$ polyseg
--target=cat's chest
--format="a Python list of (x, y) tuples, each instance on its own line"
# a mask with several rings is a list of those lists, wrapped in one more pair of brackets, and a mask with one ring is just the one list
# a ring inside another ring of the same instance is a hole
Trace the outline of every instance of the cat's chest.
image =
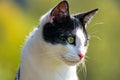
[[(43, 75), (45, 79), (41, 79), (44, 80), (78, 80), (76, 73), (76, 67), (74, 66), (75, 67), (66, 68), (62, 69), (64, 68), (61, 68), (57, 70), (49, 72), (46, 71), (44, 74), (47, 74), (45, 76)], [(41, 73), (40, 74), (41, 76)]]
[(22, 73), (20, 80), (78, 80), (76, 72), (76, 66), (72, 67), (68, 67), (70, 68), (63, 66), (64, 67), (60, 67), (57, 69), (53, 68), (55, 69), (50, 69), (50, 68), (52, 64), (50, 65), (45, 65), (48, 66), (47, 68), (42, 66), (43, 65), (40, 66), (36, 64), (36, 65), (40, 67), (36, 67), (32, 66), (34, 67), (30, 66), (32, 67), (28, 66), (30, 67), (26, 66), (28, 65), (24, 66), (24, 69), (23, 67), (21, 71)]
[(35, 80), (78, 80), (75, 72), (75, 75), (74, 72), (70, 74), (66, 74), (66, 72), (61, 74), (62, 73), (57, 72), (55, 73), (45, 73), (44, 75), (44, 72), (42, 76), (41, 73), (38, 79)]
[[(39, 74), (34, 74), (34, 77), (33, 74), (30, 74), (29, 73), (25, 75), (30, 77), (24, 77), (24, 79), (23, 80), (25, 79), (25, 80), (78, 80), (76, 74), (73, 73), (73, 74), (66, 75), (65, 73), (62, 73), (63, 74), (59, 73), (60, 72), (52, 73), (52, 72), (50, 73), (48, 72), (48, 73), (43, 72)], [(21, 79), (22, 80), (22, 79)]]
[(46, 69), (47, 70), (42, 70), (38, 72), (38, 75), (39, 73), (38, 78), (40, 78), (35, 80), (78, 80), (76, 72), (76, 67), (70, 67), (72, 68), (68, 68), (64, 69), (66, 68), (61, 68), (53, 71), (53, 70), (49, 71)]

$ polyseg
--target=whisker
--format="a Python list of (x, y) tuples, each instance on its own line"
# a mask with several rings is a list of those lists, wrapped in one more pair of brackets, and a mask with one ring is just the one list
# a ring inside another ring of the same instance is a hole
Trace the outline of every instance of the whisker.
[(83, 61), (82, 64), (79, 65), (77, 72), (80, 79), (81, 80), (86, 80), (87, 75), (87, 71), (85, 63), (85, 61)]
[(91, 38), (95, 38), (99, 40), (103, 40), (98, 36), (94, 35), (92, 35)]
[(91, 29), (95, 27), (99, 27), (96, 25), (103, 25), (105, 23), (103, 22), (98, 22), (100, 23), (96, 23), (92, 26), (88, 28)]
[(85, 55), (85, 59), (86, 61), (86, 57), (88, 60), (89, 56)]
[(99, 33), (99, 31), (95, 31), (91, 33), (88, 34), (92, 35), (98, 33)]

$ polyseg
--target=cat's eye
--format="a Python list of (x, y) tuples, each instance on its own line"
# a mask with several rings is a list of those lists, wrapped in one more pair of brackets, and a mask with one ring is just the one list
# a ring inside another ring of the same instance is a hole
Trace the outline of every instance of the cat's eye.
[(87, 41), (85, 41), (84, 44), (84, 46), (87, 46)]
[(71, 36), (67, 37), (67, 39), (68, 43), (73, 44), (75, 40), (74, 37)]
[(88, 39), (84, 42), (84, 46), (87, 46), (88, 42), (89, 39)]

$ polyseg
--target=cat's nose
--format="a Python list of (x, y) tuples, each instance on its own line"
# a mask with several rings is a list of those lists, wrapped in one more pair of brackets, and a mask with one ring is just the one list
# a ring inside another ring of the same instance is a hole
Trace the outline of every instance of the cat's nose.
[(78, 55), (81, 60), (84, 56), (82, 53), (79, 53)]

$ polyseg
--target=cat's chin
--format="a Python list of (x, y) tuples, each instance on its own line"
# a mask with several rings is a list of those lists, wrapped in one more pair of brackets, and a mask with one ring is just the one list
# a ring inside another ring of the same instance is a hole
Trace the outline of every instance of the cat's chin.
[(65, 65), (66, 64), (70, 66), (73, 66), (79, 64), (79, 62), (77, 61), (65, 61)]

